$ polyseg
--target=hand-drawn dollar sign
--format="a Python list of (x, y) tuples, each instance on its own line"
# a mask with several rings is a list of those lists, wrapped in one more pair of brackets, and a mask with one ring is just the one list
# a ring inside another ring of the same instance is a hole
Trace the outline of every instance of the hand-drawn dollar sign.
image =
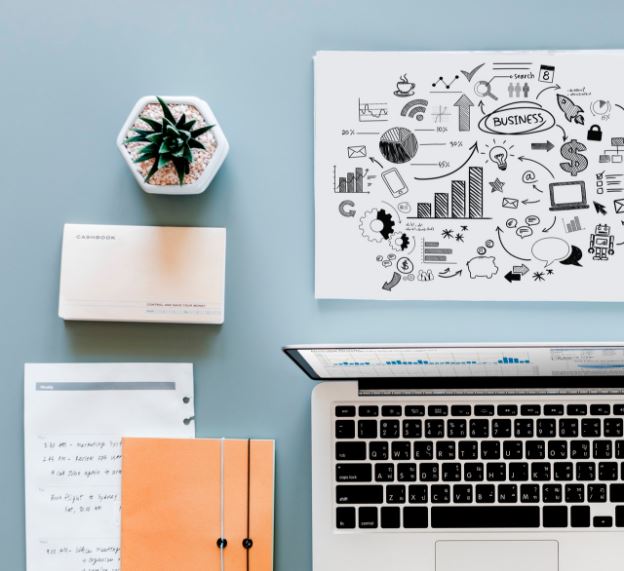
[(575, 139), (573, 139), (562, 145), (560, 152), (563, 157), (564, 158), (569, 160), (569, 162), (560, 163), (560, 167), (566, 172), (574, 176), (583, 171), (587, 168), (588, 162), (586, 157), (579, 152), (587, 150), (586, 146)]

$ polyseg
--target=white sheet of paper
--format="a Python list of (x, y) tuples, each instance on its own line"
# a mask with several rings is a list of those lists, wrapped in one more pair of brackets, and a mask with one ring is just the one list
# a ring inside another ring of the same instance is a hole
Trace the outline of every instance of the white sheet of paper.
[(624, 96), (617, 70), (624, 66), (624, 51), (488, 52), (319, 52), (315, 58), (315, 121), (316, 297), (370, 299), (624, 301), (620, 278), (624, 269)]
[(192, 364), (147, 364), (26, 364), (25, 369), (25, 479), (27, 568), (32, 571), (119, 571), (121, 468), (121, 436), (168, 437), (195, 437)]

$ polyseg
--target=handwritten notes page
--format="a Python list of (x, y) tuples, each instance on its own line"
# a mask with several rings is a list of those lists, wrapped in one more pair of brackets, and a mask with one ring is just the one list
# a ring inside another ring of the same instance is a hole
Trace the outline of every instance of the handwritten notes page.
[(624, 301), (620, 278), (624, 267), (624, 113), (620, 78), (613, 71), (624, 66), (624, 50), (554, 52), (319, 52), (315, 58), (316, 297), (325, 298), (444, 300), (517, 300)]
[(25, 449), (27, 566), (30, 571), (120, 571), (121, 474), (121, 437), (128, 436), (194, 438), (194, 409), (192, 364), (27, 364), (25, 368)]

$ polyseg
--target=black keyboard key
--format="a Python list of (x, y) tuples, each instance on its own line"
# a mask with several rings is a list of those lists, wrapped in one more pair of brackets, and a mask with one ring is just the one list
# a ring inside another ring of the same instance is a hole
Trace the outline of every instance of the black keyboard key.
[(498, 416), (516, 416), (518, 413), (518, 409), (517, 405), (498, 405), (497, 412)]
[(603, 503), (607, 502), (607, 486), (604, 484), (589, 484), (587, 487), (587, 498), (590, 503)]
[(618, 527), (624, 527), (624, 506), (617, 506), (615, 512), (616, 515), (615, 520), (615, 525)]
[(442, 481), (461, 481), (461, 463), (442, 463)]
[(369, 459), (378, 461), (381, 460), (387, 460), (389, 457), (389, 448), (387, 442), (369, 442)]
[(624, 440), (617, 440), (615, 443), (615, 457), (619, 459), (624, 459)]
[(598, 459), (608, 459), (612, 458), (613, 454), (613, 449), (612, 442), (607, 440), (593, 441), (593, 458)]
[(428, 486), (424, 485), (410, 485), (408, 488), (408, 502), (414, 504), (426, 504), (428, 501)]
[(455, 528), (538, 528), (540, 524), (539, 508), (532, 506), (450, 506), (446, 507), (432, 507), (431, 512), (431, 527), (440, 529)]
[(511, 437), (511, 420), (507, 419), (493, 419), (492, 422), (492, 437), (497, 438), (507, 438)]
[(474, 481), (476, 482), (484, 480), (484, 465), (481, 463), (466, 462), (464, 465), (464, 480), (471, 482)]
[(522, 418), (514, 420), (514, 435), (519, 438), (530, 438), (534, 436), (534, 420), (530, 418)]
[(533, 484), (522, 484), (520, 490), (520, 501), (523, 503), (539, 503), (540, 499), (540, 489), (539, 485)]
[(540, 438), (552, 438), (556, 436), (556, 423), (555, 419), (538, 419), (536, 423), (536, 436)]
[(361, 405), (358, 409), (358, 413), (360, 417), (377, 417), (379, 414), (379, 407), (372, 405)]
[(624, 484), (610, 484), (610, 501), (613, 503), (624, 503)]
[(568, 454), (568, 445), (566, 441), (558, 440), (553, 440), (548, 442), (548, 458), (553, 460), (558, 459), (566, 459)]
[(546, 454), (546, 446), (544, 441), (527, 441), (525, 447), (526, 458), (532, 460), (544, 459)]
[(399, 438), (400, 434), (400, 424), (399, 420), (381, 420), (380, 423), (380, 437), (386, 439), (394, 439)]
[(405, 416), (414, 417), (419, 417), (425, 415), (425, 407), (418, 405), (406, 405), (405, 408)]
[(541, 413), (541, 406), (536, 404), (532, 404), (534, 405), (522, 405), (520, 410), (522, 416), (539, 416)]
[(524, 462), (510, 462), (508, 468), (510, 481), (527, 481), (529, 478), (529, 465)]
[(598, 465), (598, 479), (601, 481), (611, 481), (618, 480), (619, 467), (616, 462), (600, 462)]
[(596, 468), (595, 463), (591, 462), (577, 462), (576, 465), (576, 479), (579, 481), (592, 481), (596, 479)]
[(473, 499), (473, 488), (471, 485), (461, 484), (457, 484), (453, 486), (452, 497), (453, 503), (457, 504), (468, 503), (472, 503)]
[(571, 527), (581, 528), (585, 528), (590, 527), (591, 523), (590, 512), (589, 506), (572, 506), (570, 510), (570, 521)]
[(465, 420), (451, 419), (447, 421), (447, 438), (465, 438), (467, 433), (466, 422)]
[(439, 441), (436, 445), (436, 458), (439, 460), (451, 460), (455, 459), (456, 454), (456, 450), (455, 443), (451, 441)]
[(336, 449), (336, 460), (345, 461), (360, 461), (366, 459), (366, 444), (363, 442), (337, 442), (335, 447)]
[(403, 511), (403, 527), (406, 529), (423, 529), (428, 527), (428, 509), (425, 507), (405, 507)]
[(485, 460), (498, 459), (500, 458), (501, 451), (500, 450), (500, 442), (496, 441), (482, 441), (481, 444), (481, 458)]
[(507, 460), (516, 459), (521, 459), (523, 456), (523, 443), (520, 441), (505, 441), (503, 444), (503, 458)]
[(615, 419), (611, 418), (612, 419), (604, 419), (604, 436), (611, 438), (619, 437), (623, 436), (624, 432), (624, 422), (622, 419), (616, 418)]
[(417, 480), (417, 468), (416, 464), (412, 463), (398, 463), (396, 471), (397, 481), (402, 482), (413, 482)]
[(371, 464), (351, 463), (336, 464), (336, 480), (339, 482), (372, 482), (372, 469)]
[(621, 416), (624, 415), (624, 404), (617, 404), (613, 406), (613, 414)]
[(378, 526), (378, 511), (377, 507), (360, 507), (358, 510), (358, 524), (359, 528), (364, 529), (376, 529)]
[(559, 437), (564, 438), (573, 438), (578, 437), (578, 419), (559, 419)]
[(564, 409), (563, 405), (559, 405), (555, 404), (553, 405), (544, 405), (543, 412), (544, 410), (544, 415), (549, 416), (562, 416), (564, 413)]
[(402, 416), (402, 406), (398, 405), (385, 405), (387, 406), (382, 406), (381, 411), (382, 416), (387, 417), (397, 417)]
[(585, 440), (575, 440), (570, 443), (570, 458), (576, 460), (585, 459), (589, 459), (591, 456), (591, 445), (589, 441)]
[(355, 406), (338, 405), (335, 409), (335, 413), (336, 417), (354, 417), (356, 412)]
[(394, 482), (394, 464), (388, 463), (377, 463), (374, 468), (375, 474), (375, 481), (380, 482)]
[(386, 504), (401, 504), (405, 503), (406, 499), (406, 490), (405, 486), (401, 485), (388, 485), (386, 488)]
[(403, 438), (408, 438), (413, 439), (422, 437), (422, 420), (417, 420), (407, 419), (403, 421)]
[(568, 416), (582, 416), (587, 415), (587, 405), (583, 404), (569, 404), (567, 407), (567, 412)]
[(531, 479), (535, 481), (550, 481), (550, 463), (544, 462), (536, 462), (531, 464)]
[(542, 495), (544, 503), (561, 503), (563, 499), (562, 490), (562, 486), (559, 484), (544, 484), (542, 490)]
[(485, 419), (474, 419), (470, 421), (470, 436), (473, 438), (489, 438), (489, 420)]
[(499, 463), (486, 463), (486, 479), (489, 481), (504, 481), (506, 478), (506, 464), (501, 462)]
[(564, 506), (547, 506), (543, 508), (543, 527), (548, 528), (562, 528), (568, 526), (568, 509)]
[(425, 420), (425, 436), (428, 438), (444, 438), (444, 420)]
[(355, 529), (355, 508), (351, 507), (340, 507), (336, 509), (336, 527), (339, 529)]
[(381, 504), (383, 501), (383, 486), (379, 485), (338, 485), (336, 488), (336, 496), (338, 504)]
[(610, 516), (595, 516), (593, 519), (593, 526), (599, 528), (609, 528), (613, 526), (613, 518)]
[(398, 441), (392, 443), (391, 448), (391, 460), (411, 460), (411, 443), (404, 441)]
[(429, 405), (428, 410), (428, 415), (431, 416), (447, 416), (448, 414), (448, 407), (445, 405)]
[(450, 503), (450, 486), (446, 485), (432, 485), (430, 494), (431, 496), (431, 502), (435, 504), (444, 503)]
[(606, 416), (611, 414), (611, 409), (610, 405), (606, 404), (592, 404), (590, 407), (590, 414), (598, 416)]
[(570, 481), (574, 479), (574, 470), (572, 462), (554, 462), (553, 465), (553, 472), (554, 480), (559, 481)]
[(434, 444), (431, 442), (415, 442), (413, 450), (413, 460), (432, 460), (434, 455)]
[(440, 476), (439, 469), (439, 465), (434, 463), (421, 463), (420, 466), (420, 474), (419, 472), (421, 482), (429, 482), (438, 481)]
[(565, 503), (582, 503), (585, 501), (584, 484), (567, 484), (565, 487)]
[(475, 487), (475, 497), (477, 503), (494, 503), (496, 499), (496, 491), (494, 485), (486, 484), (480, 484)]
[(453, 405), (451, 408), (451, 415), (454, 416), (459, 416), (463, 417), (470, 416), (471, 414), (471, 406), (469, 405)]
[(401, 515), (399, 507), (391, 507), (385, 506), (381, 508), (381, 528), (390, 529), (396, 529), (400, 527), (400, 517)]
[(478, 443), (473, 441), (464, 441), (459, 443), (458, 448), (458, 458), (462, 460), (474, 460), (478, 459)]
[(581, 424), (581, 435), (584, 437), (601, 437), (601, 420), (598, 418), (583, 418)]
[(335, 434), (337, 439), (351, 439), (355, 438), (355, 421), (351, 420), (337, 420), (335, 423)]
[(518, 492), (517, 485), (513, 484), (500, 484), (498, 487), (498, 502), (504, 504), (517, 503), (518, 499)]
[(377, 438), (377, 420), (358, 420), (358, 437), (361, 439), (373, 439)]
[(477, 416), (493, 416), (494, 414), (494, 406), (490, 405), (475, 405), (474, 408), (474, 415)]

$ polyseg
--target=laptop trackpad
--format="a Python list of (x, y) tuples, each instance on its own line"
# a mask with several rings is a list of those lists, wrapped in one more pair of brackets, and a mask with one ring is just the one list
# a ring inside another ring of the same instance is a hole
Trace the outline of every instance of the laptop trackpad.
[(436, 543), (436, 571), (558, 571), (558, 541), (437, 541)]

